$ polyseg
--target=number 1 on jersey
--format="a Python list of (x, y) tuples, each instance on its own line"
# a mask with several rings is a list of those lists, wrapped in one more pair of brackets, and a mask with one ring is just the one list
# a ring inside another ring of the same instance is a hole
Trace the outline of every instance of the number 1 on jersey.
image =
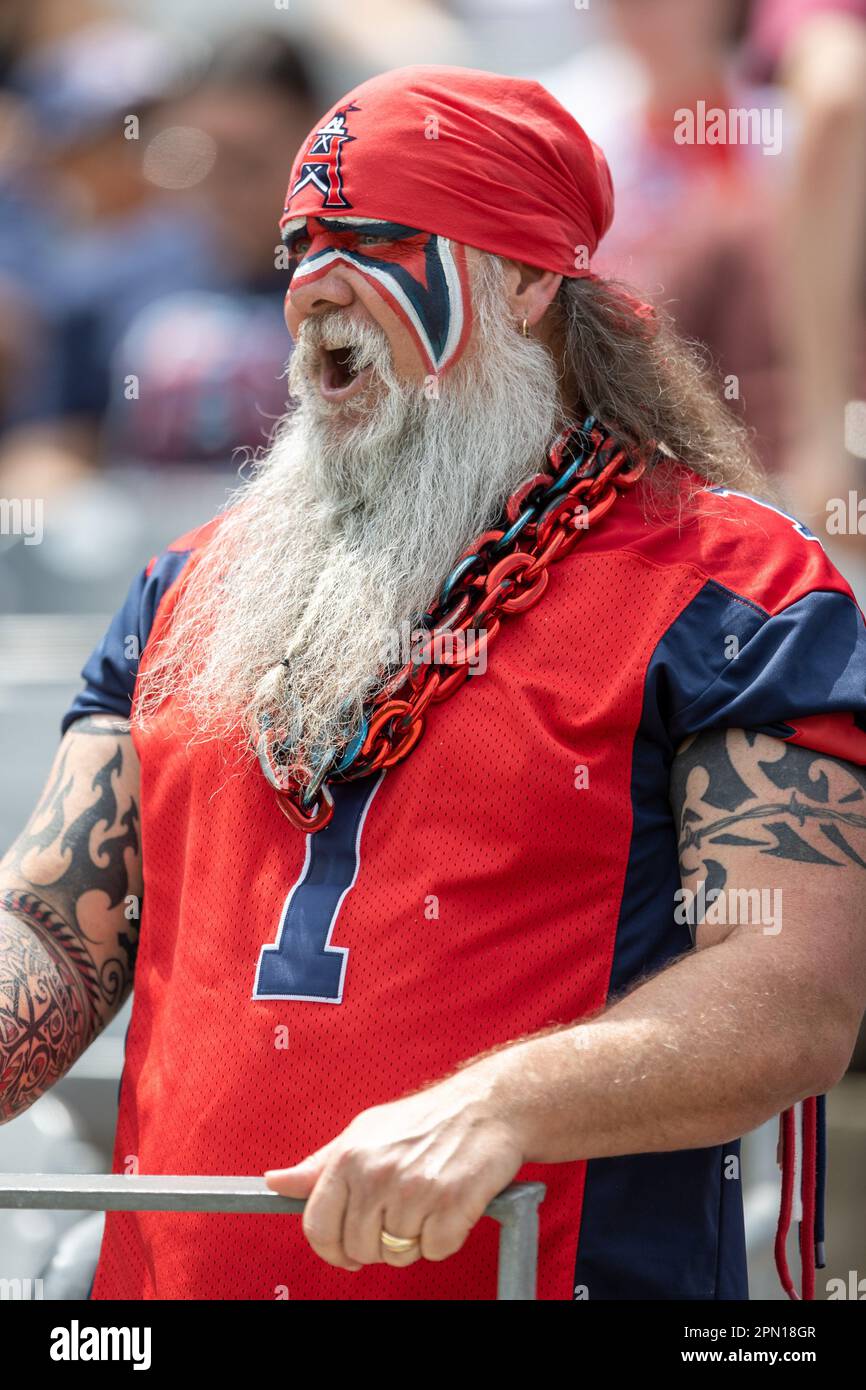
[(349, 949), (331, 944), (331, 937), (344, 898), (356, 881), (360, 863), (360, 839), (367, 811), (385, 773), (331, 786), (336, 809), (330, 823), (316, 835), (307, 835), (306, 856), (300, 876), (286, 897), (274, 944), (262, 946), (253, 991), (253, 999), (279, 999), (340, 1004)]

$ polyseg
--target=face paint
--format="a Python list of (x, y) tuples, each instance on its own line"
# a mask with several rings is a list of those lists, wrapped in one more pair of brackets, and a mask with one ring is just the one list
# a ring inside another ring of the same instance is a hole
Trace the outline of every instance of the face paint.
[(290, 253), (291, 289), (323, 277), (337, 261), (345, 264), (364, 277), (406, 327), (429, 373), (439, 374), (462, 354), (471, 330), (471, 308), (465, 247), (448, 239), (391, 222), (377, 220), (360, 223), (311, 217), (293, 228), (291, 223), (284, 229), (283, 239)]

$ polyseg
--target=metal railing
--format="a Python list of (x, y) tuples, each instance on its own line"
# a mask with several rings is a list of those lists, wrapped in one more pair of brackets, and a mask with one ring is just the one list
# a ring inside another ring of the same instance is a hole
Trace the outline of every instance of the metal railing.
[[(80, 1175), (0, 1173), (0, 1208), (34, 1208), (69, 1210), (197, 1212), (248, 1214), (302, 1214), (305, 1201), (279, 1195), (267, 1187), (262, 1179), (250, 1177), (216, 1176), (127, 1176), (115, 1174)], [(535, 1300), (539, 1225), (538, 1208), (546, 1193), (544, 1183), (530, 1182), (510, 1185), (489, 1204), (484, 1213), (500, 1224), (497, 1282), (497, 1300), (522, 1301)]]

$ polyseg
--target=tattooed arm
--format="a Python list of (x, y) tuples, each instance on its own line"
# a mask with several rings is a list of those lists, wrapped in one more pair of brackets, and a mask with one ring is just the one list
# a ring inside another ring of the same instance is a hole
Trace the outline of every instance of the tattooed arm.
[(63, 739), (45, 789), (30, 822), (0, 863), (0, 1123), (20, 1113), (61, 1077), (120, 1008), (131, 990), (138, 936), (142, 887), (139, 833), (139, 768), (128, 725), (112, 715), (96, 715), (75, 721)]
[[(853, 938), (863, 938), (859, 908), (866, 885), (866, 769), (756, 733), (730, 731), (693, 737), (681, 747), (674, 765), (671, 793), (678, 826), (681, 877), (698, 948), (721, 941), (740, 927), (756, 926), (763, 935), (775, 936), (787, 925), (810, 956), (829, 945), (822, 924), (839, 895), (849, 908), (847, 926)], [(861, 1011), (866, 984), (858, 971)]]
[(683, 887), (694, 894), (696, 945), (592, 1019), (547, 1031), (477, 1059), (424, 1095), (425, 1106), (459, 1104), (468, 1113), (490, 1119), (501, 1137), (503, 1122), (519, 1161), (548, 1162), (709, 1146), (736, 1138), (806, 1096), (835, 1086), (849, 1062), (866, 998), (866, 934), (862, 908), (866, 878), (866, 773), (863, 769), (762, 735), (731, 731), (702, 735), (681, 746), (674, 764), (671, 799), (680, 837)]

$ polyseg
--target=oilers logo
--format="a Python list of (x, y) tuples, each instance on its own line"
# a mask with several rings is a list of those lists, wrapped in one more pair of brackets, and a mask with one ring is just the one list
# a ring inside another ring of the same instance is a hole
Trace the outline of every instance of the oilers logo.
[(348, 113), (359, 109), (352, 103), (333, 114), (324, 124), (315, 131), (300, 166), (298, 175), (290, 190), (285, 210), (289, 211), (292, 198), (310, 184), (322, 194), (321, 208), (348, 208), (353, 205), (345, 198), (341, 166), (343, 145), (357, 138), (348, 133), (346, 119)]

